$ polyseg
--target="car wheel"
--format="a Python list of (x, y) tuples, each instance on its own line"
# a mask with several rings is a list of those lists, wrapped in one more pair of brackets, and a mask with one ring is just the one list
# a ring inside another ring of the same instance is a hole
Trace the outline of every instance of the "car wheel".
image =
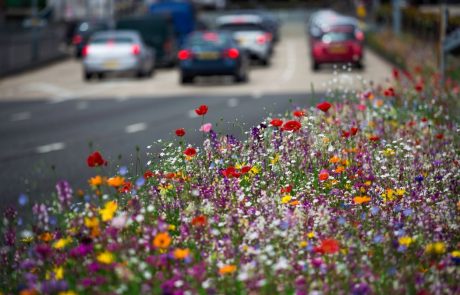
[(190, 84), (192, 83), (194, 78), (193, 76), (181, 75), (180, 82), (182, 84)]
[(318, 71), (320, 68), (320, 64), (316, 62), (313, 62), (312, 65), (312, 70), (314, 71)]
[(87, 81), (91, 80), (92, 76), (92, 74), (88, 72), (84, 72), (83, 77), (84, 80)]
[(358, 69), (363, 69), (364, 67), (363, 63), (360, 61), (359, 61), (355, 63), (355, 67)]
[(99, 80), (103, 80), (105, 78), (105, 74), (103, 73), (98, 73), (97, 76)]
[(234, 77), (234, 81), (238, 83), (244, 83), (248, 82), (249, 78), (248, 79), (248, 74), (247, 72), (243, 72), (243, 73), (236, 74)]
[(266, 58), (261, 59), (261, 64), (264, 66), (268, 66), (270, 65), (270, 61), (268, 57)]

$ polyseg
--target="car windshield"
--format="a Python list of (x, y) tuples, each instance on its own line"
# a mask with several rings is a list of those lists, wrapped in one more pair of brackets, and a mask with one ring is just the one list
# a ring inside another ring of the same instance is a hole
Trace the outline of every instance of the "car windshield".
[(355, 38), (353, 32), (347, 32), (349, 31), (344, 32), (338, 31), (332, 31), (334, 32), (330, 32), (323, 34), (321, 38), (322, 42), (326, 43), (337, 42), (341, 42), (345, 41), (354, 40)]
[(101, 30), (102, 30), (108, 27), (107, 26), (101, 23), (96, 23), (84, 22), (80, 24), (77, 30), (77, 31), (82, 33), (90, 31)]
[(206, 46), (221, 47), (227, 45), (230, 41), (231, 39), (229, 35), (225, 34), (220, 34), (212, 32), (207, 32), (209, 33), (205, 33), (195, 34), (190, 37), (187, 43), (188, 46), (195, 47)]
[(134, 43), (134, 42), (133, 38), (125, 36), (107, 36), (101, 37), (103, 36), (99, 37), (95, 37), (95, 38), (91, 40), (91, 44), (103, 44), (108, 43), (125, 44), (129, 44)]
[(240, 23), (237, 23), (233, 24), (228, 24), (222, 25), (221, 24), (220, 29), (234, 32), (239, 31), (263, 31), (263, 29), (260, 25), (254, 24)]

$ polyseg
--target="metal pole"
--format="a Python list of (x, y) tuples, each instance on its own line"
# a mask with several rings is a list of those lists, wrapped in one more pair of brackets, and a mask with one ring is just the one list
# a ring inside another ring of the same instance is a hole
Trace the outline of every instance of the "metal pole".
[(32, 0), (31, 5), (32, 3), (32, 22), (31, 20), (32, 28), (32, 38), (31, 57), (32, 61), (37, 61), (38, 59), (38, 30), (39, 21), (38, 18), (38, 0)]
[(444, 42), (446, 37), (446, 33), (448, 17), (448, 12), (447, 8), (445, 4), (441, 4), (441, 18), (440, 31), (439, 50), (440, 54), (439, 63), (440, 79), (441, 87), (443, 87), (445, 78), (445, 71), (446, 53), (444, 49)]
[(396, 35), (400, 35), (401, 31), (401, 5), (400, 0), (392, 0), (393, 18), (393, 33)]

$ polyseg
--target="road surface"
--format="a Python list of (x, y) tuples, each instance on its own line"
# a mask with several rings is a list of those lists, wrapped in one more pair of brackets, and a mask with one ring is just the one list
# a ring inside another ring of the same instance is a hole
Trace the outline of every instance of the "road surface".
[[(283, 26), (281, 41), (278, 45), (270, 67), (254, 65), (250, 74), (250, 82), (246, 84), (233, 84), (230, 80), (213, 78), (199, 79), (195, 85), (179, 86), (179, 75), (177, 69), (159, 69), (153, 78), (140, 80), (130, 77), (110, 77), (102, 81), (83, 82), (80, 61), (71, 59), (37, 70), (0, 80), (0, 189), (1, 207), (16, 203), (21, 192), (27, 194), (32, 202), (49, 199), (57, 180), (68, 179), (74, 189), (85, 188), (88, 177), (93, 176), (96, 172), (86, 166), (86, 158), (90, 151), (90, 144), (96, 149), (100, 150), (110, 163), (105, 173), (114, 173), (119, 165), (125, 165), (132, 170), (137, 168), (129, 163), (135, 163), (137, 146), (143, 164), (149, 159), (154, 159), (159, 148), (157, 141), (174, 139), (174, 129), (184, 127), (188, 130), (187, 141), (197, 145), (202, 136), (197, 130), (201, 121), (193, 115), (193, 109), (201, 104), (208, 104), (210, 111), (205, 121), (219, 124), (215, 129), (224, 133), (230, 132), (242, 137), (240, 125), (247, 130), (265, 118), (270, 112), (281, 113), (296, 106), (309, 107), (324, 97), (328, 97), (333, 89), (351, 92), (367, 87), (370, 82), (385, 83), (392, 67), (371, 52), (366, 52), (364, 70), (353, 70), (329, 67), (312, 73), (307, 48), (307, 41), (302, 23), (293, 22)], [(310, 92), (314, 86), (315, 96)]]

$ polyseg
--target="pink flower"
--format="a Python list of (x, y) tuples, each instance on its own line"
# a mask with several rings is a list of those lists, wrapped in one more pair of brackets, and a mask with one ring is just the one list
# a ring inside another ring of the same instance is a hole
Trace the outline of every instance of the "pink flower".
[(212, 128), (212, 124), (210, 123), (206, 123), (202, 125), (199, 130), (203, 132), (208, 133), (210, 132)]
[(127, 217), (126, 213), (122, 213), (122, 214), (112, 219), (111, 225), (116, 228), (119, 229), (121, 229), (125, 227), (127, 221)]

